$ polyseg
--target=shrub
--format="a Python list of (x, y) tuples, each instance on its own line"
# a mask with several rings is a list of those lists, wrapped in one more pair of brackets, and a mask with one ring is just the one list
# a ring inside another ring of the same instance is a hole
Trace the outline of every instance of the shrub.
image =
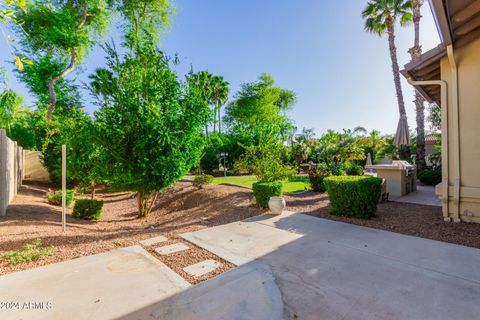
[(103, 206), (103, 201), (83, 199), (81, 200), (77, 200), (74, 206), (72, 213), (73, 217), (87, 220), (100, 220), (101, 218)]
[(356, 176), (360, 176), (363, 175), (364, 170), (362, 166), (357, 164), (350, 164), (350, 165), (346, 167), (345, 173), (348, 175)]
[(283, 184), (280, 182), (256, 182), (252, 184), (253, 191), (256, 201), (260, 206), (264, 208), (268, 208), (268, 204), (270, 197), (275, 196), (281, 196), (282, 192)]
[(31, 243), (26, 244), (22, 249), (11, 251), (5, 252), (2, 257), (9, 263), (14, 265), (16, 264), (38, 260), (44, 257), (52, 254), (53, 250), (53, 246), (43, 247), (41, 245), (41, 239), (36, 239)]
[(204, 185), (210, 184), (214, 181), (213, 180), (214, 177), (210, 175), (198, 175), (194, 177), (193, 181), (193, 185), (199, 189), (203, 188)]
[(327, 189), (325, 189), (324, 180), (325, 178), (331, 175), (330, 172), (323, 170), (318, 170), (314, 169), (309, 171), (309, 179), (311, 187), (314, 191), (319, 192), (323, 192)]
[[(55, 193), (51, 194), (48, 195), (48, 202), (53, 205), (60, 206), (62, 205), (62, 191), (56, 191)], [(72, 202), (74, 198), (74, 190), (68, 189), (66, 191), (66, 204), (67, 208)]]
[(442, 182), (442, 176), (441, 167), (436, 167), (438, 168), (429, 168), (424, 170), (418, 174), (418, 177), (421, 182), (427, 185), (436, 185)]
[(368, 176), (333, 176), (325, 178), (325, 186), (329, 196), (330, 202), (332, 208), (330, 213), (334, 215), (354, 217), (368, 219), (375, 215), (378, 201), (380, 197), (382, 188), (382, 179)]

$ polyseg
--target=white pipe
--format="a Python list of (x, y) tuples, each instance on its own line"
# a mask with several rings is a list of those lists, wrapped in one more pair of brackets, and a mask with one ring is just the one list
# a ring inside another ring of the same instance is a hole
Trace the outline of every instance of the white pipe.
[(62, 227), (64, 233), (66, 230), (66, 179), (66, 146), (64, 143), (62, 146)]
[(449, 208), (448, 204), (449, 196), (449, 179), (448, 146), (448, 111), (447, 107), (448, 103), (447, 98), (447, 82), (442, 80), (419, 81), (415, 81), (408, 77), (407, 76), (407, 80), (412, 86), (433, 85), (439, 85), (441, 89), (441, 121), (442, 135), (441, 133), (442, 151), (441, 155), (442, 157), (442, 209), (444, 221), (451, 221), (449, 214)]
[(452, 82), (452, 102), (453, 112), (452, 116), (453, 124), (453, 137), (454, 141), (453, 146), (454, 168), (454, 204), (455, 204), (453, 220), (455, 222), (460, 222), (459, 214), (460, 210), (460, 187), (461, 183), (460, 170), (460, 150), (459, 127), (459, 112), (458, 89), (458, 70), (453, 51), (453, 46), (448, 44), (447, 49), (447, 54), (451, 70)]

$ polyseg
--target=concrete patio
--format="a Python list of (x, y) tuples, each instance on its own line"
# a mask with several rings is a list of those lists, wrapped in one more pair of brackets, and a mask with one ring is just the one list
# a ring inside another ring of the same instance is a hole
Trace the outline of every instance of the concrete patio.
[(181, 235), (186, 239), (239, 266), (197, 286), (191, 286), (140, 247), (136, 246), (7, 275), (0, 277), (0, 301), (48, 301), (53, 305), (47, 310), (0, 310), (0, 319), (62, 319), (66, 317), (78, 319), (324, 319), (363, 319), (367, 320), (386, 319), (478, 319), (480, 290), (480, 250), (317, 218), (301, 214), (286, 213), (279, 217), (266, 215)]
[(399, 197), (393, 197), (389, 200), (393, 201), (400, 202), (417, 204), (435, 206), (441, 207), (442, 205), (441, 200), (435, 194), (435, 186), (417, 185), (417, 190), (406, 195)]
[[(407, 319), (479, 319), (480, 275), (477, 270), (480, 263), (480, 250), (317, 218), (299, 214), (289, 213), (280, 217), (264, 216), (183, 235), (187, 239), (213, 252), (227, 260), (249, 267), (253, 263), (262, 263), (271, 270), (282, 296), (285, 319)], [(208, 319), (208, 315), (202, 315), (199, 319)], [(220, 282), (221, 276), (216, 280)], [(215, 298), (213, 291), (211, 297)]]

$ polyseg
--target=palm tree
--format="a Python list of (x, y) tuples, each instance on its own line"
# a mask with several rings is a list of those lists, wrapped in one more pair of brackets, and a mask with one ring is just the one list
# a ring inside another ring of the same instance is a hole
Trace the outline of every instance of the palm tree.
[(106, 69), (102, 68), (97, 68), (93, 73), (87, 77), (91, 80), (89, 88), (93, 95), (98, 96), (103, 96), (103, 103), (105, 104), (109, 103), (107, 97), (115, 90), (114, 87), (113, 76), (112, 72)]
[(211, 101), (214, 106), (214, 133), (217, 122), (217, 115), (218, 117), (218, 132), (222, 133), (221, 132), (221, 107), (225, 104), (228, 99), (229, 89), (229, 83), (221, 76), (213, 76), (211, 80), (212, 86), (212, 94)]
[(362, 13), (363, 18), (365, 18), (365, 30), (369, 32), (377, 34), (380, 36), (387, 32), (388, 37), (388, 41), (393, 73), (400, 118), (406, 120), (407, 117), (400, 79), (399, 68), (397, 57), (397, 51), (395, 43), (395, 23), (398, 19), (401, 25), (405, 25), (412, 20), (412, 4), (411, 0), (372, 0), (367, 3), (367, 6)]
[[(416, 166), (418, 171), (422, 171), (426, 167), (425, 156), (425, 143), (424, 112), (425, 114), (424, 99), (418, 91), (415, 91), (415, 96), (414, 100), (416, 112), (416, 121), (417, 125), (416, 132), (417, 130), (416, 142), (417, 146), (416, 151)], [(409, 51), (412, 61), (416, 60), (421, 55), (422, 51), (420, 43), (420, 29), (421, 11), (421, 7), (425, 1), (422, 0), (412, 0), (413, 12), (414, 34), (414, 45)]]
[[(213, 90), (212, 87), (212, 83), (213, 75), (206, 71), (201, 71), (195, 74), (192, 69), (187, 77), (190, 84), (201, 91), (203, 97), (210, 102), (211, 102)], [(209, 136), (208, 127), (208, 122), (205, 126), (205, 133), (207, 137)]]

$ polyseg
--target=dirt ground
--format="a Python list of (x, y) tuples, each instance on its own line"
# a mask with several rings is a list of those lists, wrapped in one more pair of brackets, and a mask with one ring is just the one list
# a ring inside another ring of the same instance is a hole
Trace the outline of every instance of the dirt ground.
[[(55, 249), (53, 255), (37, 261), (15, 265), (10, 265), (0, 258), (0, 274), (33, 268), (38, 266), (66, 260), (136, 244), (141, 240), (163, 235), (171, 241), (178, 240), (178, 234), (197, 230), (208, 227), (237, 221), (264, 213), (256, 205), (250, 191), (243, 188), (228, 186), (207, 186), (199, 191), (188, 182), (179, 182), (172, 188), (167, 189), (159, 195), (153, 210), (147, 218), (138, 219), (135, 195), (129, 192), (112, 193), (98, 192), (97, 198), (104, 201), (103, 215), (101, 221), (87, 221), (76, 219), (70, 216), (72, 208), (69, 208), (67, 218), (67, 232), (63, 234), (61, 224), (61, 208), (48, 204), (46, 198), (48, 186), (32, 183), (26, 183), (7, 210), (7, 217), (0, 217), (0, 256), (6, 251), (19, 249), (38, 238), (42, 239), (42, 245), (53, 245)], [(191, 245), (188, 254), (175, 255), (161, 260), (168, 265), (173, 264), (177, 272), (182, 272), (181, 267), (198, 262), (205, 258), (213, 258), (207, 251)], [(232, 266), (224, 261), (219, 261), (225, 265), (217, 271), (221, 273)], [(191, 279), (183, 272), (183, 277), (193, 283), (197, 283), (199, 279)]]
[(442, 214), (441, 207), (404, 203), (390, 201), (378, 205), (377, 216), (369, 220), (332, 216), (328, 213), (330, 208), (327, 193), (321, 193), (308, 192), (292, 196), (286, 196), (287, 208), (289, 211), (300, 212), (313, 216), (379, 229), (446, 242), (478, 248), (480, 249), (480, 224), (472, 223), (460, 223), (444, 222)]
[[(0, 217), (0, 256), (6, 251), (18, 249), (38, 238), (42, 240), (42, 245), (54, 245), (54, 254), (39, 261), (14, 265), (10, 265), (0, 258), (0, 274), (4, 274), (97, 253), (136, 244), (141, 240), (163, 235), (170, 239), (165, 244), (184, 241), (178, 234), (236, 221), (265, 213), (256, 205), (250, 190), (240, 187), (220, 185), (211, 185), (199, 190), (193, 187), (190, 182), (178, 182), (174, 187), (166, 190), (159, 196), (152, 212), (147, 218), (137, 219), (135, 194), (128, 192), (109, 193), (104, 191), (97, 193), (98, 199), (104, 200), (104, 213), (101, 221), (93, 222), (80, 220), (67, 216), (67, 232), (63, 233), (61, 227), (61, 208), (49, 205), (46, 200), (47, 186), (32, 183), (24, 185), (8, 209), (6, 217)], [(305, 192), (299, 194), (285, 196), (288, 210), (328, 219), (463, 245), (480, 248), (480, 224), (456, 223), (443, 222), (441, 208), (429, 206), (392, 202), (379, 204), (377, 217), (367, 220), (330, 216), (328, 198), (325, 193)], [(192, 283), (197, 283), (227, 270), (234, 266), (205, 250), (190, 244), (191, 249), (187, 252), (161, 257), (155, 253), (153, 247), (145, 248)], [(223, 264), (223, 267), (201, 278), (195, 279), (188, 276), (181, 268), (206, 259), (215, 259)]]

